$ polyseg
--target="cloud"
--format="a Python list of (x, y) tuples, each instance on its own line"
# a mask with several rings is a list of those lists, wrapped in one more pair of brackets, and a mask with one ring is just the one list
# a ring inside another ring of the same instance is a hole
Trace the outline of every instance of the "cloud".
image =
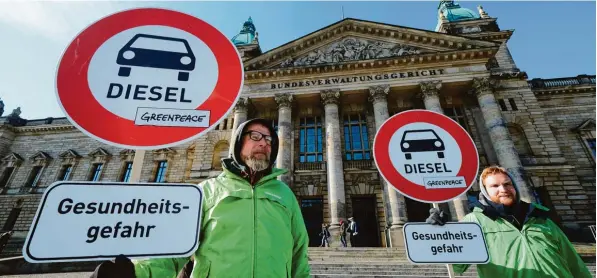
[(74, 2), (28, 1), (20, 1), (18, 2), (0, 2), (0, 24), (7, 25), (12, 28), (20, 29), (25, 32), (31, 32), (35, 35), (40, 35), (55, 42), (61, 42), (70, 41), (78, 33), (92, 23), (112, 13), (132, 7), (137, 4), (130, 2)]

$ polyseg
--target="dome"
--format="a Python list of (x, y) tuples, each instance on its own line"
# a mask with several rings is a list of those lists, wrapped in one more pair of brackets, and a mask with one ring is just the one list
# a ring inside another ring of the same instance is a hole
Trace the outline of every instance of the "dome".
[(237, 35), (232, 38), (232, 42), (236, 45), (244, 45), (253, 43), (256, 37), (256, 29), (254, 25), (251, 17), (249, 17), (249, 18), (243, 25), (243, 27), (241, 31)]
[(438, 8), (438, 23), (436, 29), (437, 32), (442, 21), (439, 15), (442, 11), (448, 22), (454, 22), (467, 20), (478, 19), (481, 17), (475, 13), (471, 10), (466, 8), (461, 7), (459, 4), (455, 4), (454, 1), (440, 1), (440, 4)]

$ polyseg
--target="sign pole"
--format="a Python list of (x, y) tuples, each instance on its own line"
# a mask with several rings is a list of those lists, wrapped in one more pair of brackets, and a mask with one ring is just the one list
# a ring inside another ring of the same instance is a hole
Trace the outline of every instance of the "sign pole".
[(146, 150), (140, 150), (140, 149), (135, 151), (135, 153), (132, 167), (131, 171), (131, 175), (129, 179), (129, 183), (134, 183), (139, 182), (141, 174), (141, 170), (143, 163), (145, 155)]
[[(455, 276), (454, 277), (454, 272), (452, 268), (451, 268), (449, 264), (446, 264), (446, 265), (448, 272), (450, 278), (454, 278)], [(439, 204), (437, 203), (433, 203), (433, 208), (439, 208)]]

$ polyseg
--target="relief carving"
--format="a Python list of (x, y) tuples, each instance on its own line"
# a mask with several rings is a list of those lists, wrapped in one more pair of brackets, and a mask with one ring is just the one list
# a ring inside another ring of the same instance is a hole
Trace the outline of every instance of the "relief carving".
[(326, 47), (315, 50), (302, 57), (296, 59), (288, 58), (280, 64), (280, 67), (302, 66), (332, 63), (337, 63), (349, 61), (374, 59), (391, 57), (395, 57), (407, 55), (420, 54), (421, 50), (411, 46), (385, 42), (375, 41), (350, 37), (331, 44)]

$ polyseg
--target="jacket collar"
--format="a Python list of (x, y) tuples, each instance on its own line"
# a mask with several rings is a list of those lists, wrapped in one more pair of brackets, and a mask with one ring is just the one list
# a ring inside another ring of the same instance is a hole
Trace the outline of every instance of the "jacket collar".
[[(494, 221), (499, 217), (503, 217), (504, 213), (499, 210), (494, 206), (490, 204), (483, 194), (479, 194), (478, 201), (474, 205), (474, 210), (482, 212), (486, 216)], [(529, 206), (529, 210), (525, 218), (528, 219), (534, 217), (545, 219), (549, 218), (549, 210), (548, 208), (536, 203), (527, 203), (523, 201), (519, 201), (519, 206)]]
[[(247, 167), (243, 165), (238, 164), (233, 158), (227, 158), (222, 160), (223, 171), (222, 175), (225, 175), (230, 178), (247, 182), (247, 178), (249, 175)], [(271, 167), (264, 171), (264, 175), (254, 185), (257, 186), (275, 178), (288, 172), (288, 170)]]

